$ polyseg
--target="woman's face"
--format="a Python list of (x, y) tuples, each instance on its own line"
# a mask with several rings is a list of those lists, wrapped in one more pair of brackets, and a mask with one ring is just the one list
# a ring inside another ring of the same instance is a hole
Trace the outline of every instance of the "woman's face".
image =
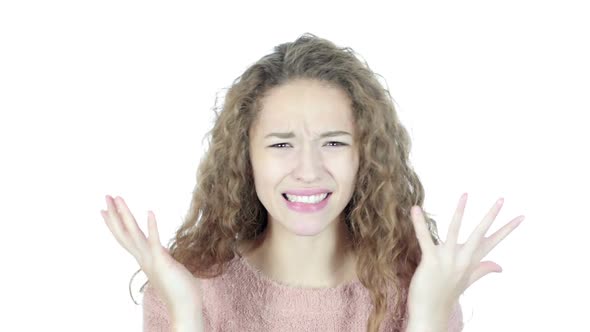
[[(275, 231), (305, 236), (312, 236), (320, 233), (329, 228), (336, 229), (341, 213), (350, 200), (353, 192), (359, 162), (358, 147), (352, 144), (355, 131), (352, 115), (351, 100), (343, 90), (322, 85), (318, 81), (304, 80), (297, 80), (272, 89), (262, 100), (262, 109), (256, 122), (250, 129), (250, 155), (257, 196), (268, 212), (269, 221)], [(304, 193), (297, 194), (298, 190), (309, 190), (329, 193), (325, 199), (316, 204), (310, 204), (312, 197)], [(300, 197), (290, 197), (304, 202), (289, 202), (284, 194), (290, 192)]]

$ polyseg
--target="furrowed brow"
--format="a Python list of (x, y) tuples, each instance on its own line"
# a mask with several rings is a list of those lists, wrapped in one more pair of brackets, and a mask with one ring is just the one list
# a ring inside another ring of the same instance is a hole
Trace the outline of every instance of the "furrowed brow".
[[(265, 138), (277, 137), (282, 139), (286, 139), (295, 137), (295, 134), (292, 132), (288, 132), (284, 133), (270, 133), (263, 138), (267, 139)], [(347, 135), (352, 136), (351, 134), (345, 131), (327, 131), (329, 132), (322, 133), (319, 138), (332, 137)]]

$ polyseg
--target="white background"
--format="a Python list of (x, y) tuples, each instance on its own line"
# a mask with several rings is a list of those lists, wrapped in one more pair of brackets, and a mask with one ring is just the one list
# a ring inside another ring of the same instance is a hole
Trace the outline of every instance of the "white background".
[[(504, 273), (488, 275), (468, 289), (462, 298), (466, 331), (588, 331), (588, 223), (588, 126), (590, 79), (589, 14), (584, 1), (529, 1), (351, 2), (293, 1), (289, 2), (219, 1), (196, 5), (196, 1), (3, 1), (0, 5), (0, 213), (1, 219), (0, 330), (14, 331), (141, 331), (141, 306), (134, 305), (128, 293), (128, 281), (139, 265), (114, 239), (100, 216), (105, 194), (124, 197), (145, 231), (147, 209), (155, 211), (163, 243), (173, 236), (189, 206), (205, 132), (211, 128), (216, 94), (220, 97), (238, 75), (275, 46), (309, 32), (356, 50), (387, 83), (413, 140), (412, 161), (426, 189), (425, 210), (434, 213), (443, 239), (460, 194), (470, 193), (460, 238), (463, 242), (499, 196), (505, 198), (504, 206), (488, 235), (518, 215), (526, 215), (524, 222), (486, 257), (503, 266)], [(144, 281), (139, 275), (134, 290)]]

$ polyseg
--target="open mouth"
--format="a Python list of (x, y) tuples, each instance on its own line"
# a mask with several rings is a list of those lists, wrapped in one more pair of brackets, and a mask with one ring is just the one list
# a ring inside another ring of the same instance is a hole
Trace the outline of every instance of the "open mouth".
[(316, 202), (306, 202), (294, 201), (290, 201), (285, 193), (282, 194), (283, 198), (289, 202), (294, 203), (311, 204), (317, 204), (322, 202), (329, 198), (331, 196), (332, 192), (328, 192), (326, 196), (321, 200)]

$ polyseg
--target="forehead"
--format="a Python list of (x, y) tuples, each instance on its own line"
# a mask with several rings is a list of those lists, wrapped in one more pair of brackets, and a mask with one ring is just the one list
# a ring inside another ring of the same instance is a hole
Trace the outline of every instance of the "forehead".
[(292, 130), (298, 130), (302, 128), (312, 134), (328, 130), (353, 130), (353, 123), (351, 101), (349, 97), (343, 89), (329, 86), (317, 81), (309, 80), (297, 80), (278, 87), (272, 88), (261, 100), (261, 109), (259, 114), (256, 128), (260, 135), (263, 131)]

